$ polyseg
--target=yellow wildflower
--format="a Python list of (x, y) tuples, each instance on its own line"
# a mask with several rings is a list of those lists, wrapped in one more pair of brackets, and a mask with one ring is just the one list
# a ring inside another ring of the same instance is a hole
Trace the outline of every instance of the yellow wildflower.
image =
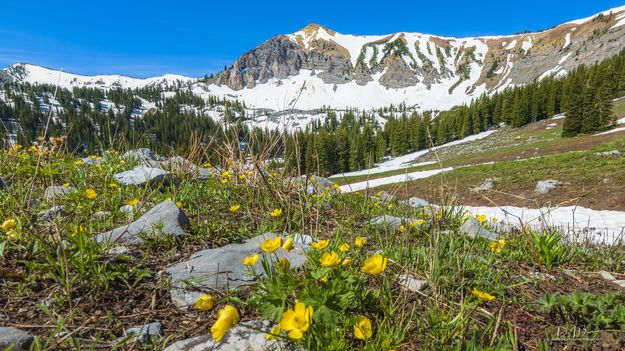
[(272, 239), (268, 239), (263, 242), (260, 247), (263, 251), (268, 253), (272, 253), (278, 249), (281, 245), (282, 241), (281, 237), (276, 237)]
[(281, 330), (280, 325), (278, 324), (268, 333), (265, 336), (267, 341), (268, 340), (274, 340), (276, 339), (279, 334), (280, 336)]
[(214, 300), (212, 296), (207, 294), (201, 294), (195, 302), (194, 306), (196, 309), (205, 310), (211, 310), (214, 306)]
[(178, 208), (182, 208), (183, 206), (182, 202), (178, 201), (177, 203), (176, 201), (176, 205)]
[(119, 187), (120, 186), (116, 183), (110, 183), (109, 182), (108, 187), (114, 189)]
[(495, 299), (495, 297), (485, 292), (480, 291), (476, 288), (474, 287), (473, 291), (472, 289), (472, 294), (481, 301), (490, 301)]
[(80, 159), (79, 159), (75, 161), (75, 165), (78, 165), (79, 166), (83, 164), (83, 161)]
[(394, 208), (394, 204), (390, 203), (387, 205), (387, 208), (388, 210), (392, 210)]
[(341, 261), (339, 255), (334, 251), (330, 251), (332, 252), (327, 252), (322, 255), (319, 261), (320, 261), (321, 266), (326, 267), (330, 267), (337, 266), (340, 262)]
[(399, 228), (399, 232), (401, 233), (405, 232), (406, 229), (404, 225), (400, 225)]
[(71, 185), (68, 183), (64, 183), (62, 186), (67, 188), (68, 187)]
[(503, 249), (504, 248), (506, 243), (505, 240), (501, 239), (502, 240), (495, 241), (490, 243), (489, 246), (492, 252), (500, 253)]
[(317, 250), (321, 250), (325, 249), (328, 245), (329, 244), (329, 240), (327, 239), (323, 240), (320, 240), (311, 244), (311, 246)]
[(312, 323), (312, 316), (314, 311), (312, 306), (307, 306), (301, 302), (297, 302), (293, 309), (287, 310), (283, 315), (280, 325), (281, 329), (289, 332), (288, 335), (291, 340), (300, 340), (305, 332), (307, 331)]
[(361, 247), (363, 247), (366, 243), (366, 238), (359, 236), (360, 237), (356, 237), (355, 241), (355, 245), (360, 248)]
[(138, 204), (138, 200), (139, 199), (135, 198), (131, 200), (129, 200), (127, 204), (130, 206), (134, 206)]
[(12, 241), (17, 240), (19, 236), (17, 232), (14, 230), (12, 229), (6, 232), (8, 240)]
[(356, 325), (354, 325), (354, 335), (357, 339), (364, 340), (369, 339), (372, 335), (373, 334), (371, 322), (368, 318), (363, 316), (364, 317), (361, 317)]
[(282, 246), (282, 247), (285, 251), (290, 252), (294, 247), (294, 241), (293, 237), (287, 237), (284, 242)]
[(226, 306), (219, 310), (217, 314), (217, 320), (211, 328), (211, 334), (214, 340), (218, 342), (223, 338), (228, 330), (238, 323), (240, 316), (236, 308), (230, 305), (226, 305)]
[(344, 252), (350, 251), (349, 250), (350, 246), (348, 245), (350, 244), (344, 243), (339, 246), (339, 251)]
[(486, 216), (482, 214), (483, 215), (480, 215), (476, 216), (477, 220), (482, 223), (486, 221), (487, 217)]
[(239, 210), (241, 206), (238, 204), (230, 206), (229, 210), (231, 211), (229, 212), (235, 212)]
[(409, 223), (409, 227), (411, 228), (415, 228), (415, 227), (424, 223), (425, 222), (421, 219), (415, 221), (413, 221)]
[(1, 228), (6, 232), (7, 232), (15, 228), (16, 221), (13, 219), (7, 219), (2, 223)]
[(228, 179), (226, 178), (222, 178), (220, 181), (221, 183), (225, 185), (226, 184), (228, 183)]
[(277, 217), (281, 216), (282, 214), (282, 209), (277, 208), (275, 209), (270, 213), (272, 217), (276, 218)]
[(259, 258), (259, 256), (258, 254), (254, 254), (254, 255), (249, 256), (244, 259), (243, 258), (242, 264), (246, 266), (254, 266), (257, 262)]
[(372, 275), (377, 275), (384, 271), (387, 265), (387, 258), (386, 258), (380, 254), (377, 254), (365, 260), (365, 261), (361, 269), (362, 272)]
[(93, 189), (90, 188), (85, 191), (85, 195), (88, 199), (92, 200), (96, 198), (97, 196), (97, 192)]
[(344, 267), (348, 267), (352, 266), (353, 262), (352, 258), (348, 257), (346, 257), (341, 264)]

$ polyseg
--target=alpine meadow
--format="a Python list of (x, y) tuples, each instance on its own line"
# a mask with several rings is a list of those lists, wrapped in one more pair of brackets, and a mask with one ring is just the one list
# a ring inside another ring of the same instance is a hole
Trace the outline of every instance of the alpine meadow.
[[(6, 5), (11, 18), (0, 22), (0, 103), (0, 350), (146, 350), (191, 351), (365, 350), (374, 351), (427, 350), (625, 350), (625, 5), (597, 12), (597, 3), (566, 3), (567, 11), (588, 17), (562, 23), (562, 14), (537, 1), (500, 5), (453, 2), (445, 15), (432, 4), (405, 4), (405, 14), (358, 2), (301, 4), (205, 4), (201, 2), (112, 4), (109, 8), (87, 4)], [(364, 34), (388, 27), (390, 35), (346, 35), (323, 25), (299, 22), (310, 17)], [(445, 25), (447, 35), (391, 31), (403, 28), (438, 31)], [(489, 33), (488, 27), (516, 34), (467, 36), (462, 33)], [(522, 30), (519, 25), (530, 20), (547, 30)], [(399, 21), (414, 12), (424, 20)], [(302, 30), (265, 37), (264, 32)], [(105, 27), (88, 18), (109, 18)], [(466, 12), (467, 21), (453, 20)], [(116, 70), (123, 74), (92, 74)], [(175, 70), (202, 74), (171, 74)]]

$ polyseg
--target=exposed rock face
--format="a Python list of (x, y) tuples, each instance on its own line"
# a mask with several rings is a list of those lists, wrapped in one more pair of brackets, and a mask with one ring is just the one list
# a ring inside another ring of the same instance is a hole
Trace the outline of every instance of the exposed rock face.
[(377, 79), (381, 86), (391, 89), (399, 89), (421, 85), (428, 90), (434, 85), (443, 84), (442, 90), (451, 93), (463, 82), (470, 82), (461, 92), (470, 96), (483, 93), (478, 87), (484, 86), (489, 93), (504, 86), (525, 84), (552, 74), (562, 74), (570, 71), (581, 64), (587, 65), (617, 55), (625, 46), (625, 28), (619, 21), (621, 10), (617, 13), (605, 15), (577, 23), (569, 22), (545, 31), (502, 37), (464, 38), (453, 39), (416, 33), (398, 33), (384, 37), (376, 36), (346, 36), (319, 25), (312, 24), (293, 34), (276, 36), (240, 57), (231, 67), (218, 75), (212, 82), (237, 90), (252, 88), (273, 78), (280, 80), (300, 74), (302, 69), (308, 70), (326, 83), (338, 85), (354, 81), (361, 86)]
[(141, 234), (150, 235), (154, 234), (161, 235), (171, 235), (180, 236), (186, 234), (186, 229), (190, 224), (189, 219), (183, 211), (177, 207), (175, 203), (171, 201), (164, 201), (147, 212), (136, 221), (108, 232), (97, 235), (96, 241), (101, 242), (123, 242), (135, 244), (142, 242)]
[(266, 83), (269, 79), (274, 78), (282, 79), (298, 74), (303, 65), (306, 60), (306, 55), (303, 49), (284, 35), (279, 35), (270, 39), (251, 51), (247, 53), (237, 60), (231, 68), (221, 73), (217, 76), (216, 83), (226, 85), (237, 91), (246, 87), (251, 88), (260, 83)]

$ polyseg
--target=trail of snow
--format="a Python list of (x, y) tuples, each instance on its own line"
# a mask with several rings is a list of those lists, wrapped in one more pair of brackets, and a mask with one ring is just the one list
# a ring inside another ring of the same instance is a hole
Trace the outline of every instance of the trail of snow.
[(329, 178), (337, 178), (353, 176), (376, 174), (399, 169), (426, 165), (436, 163), (434, 162), (424, 162), (415, 164), (411, 164), (410, 161), (424, 155), (433, 150), (437, 150), (456, 145), (476, 140), (485, 139), (497, 130), (490, 130), (484, 132), (469, 136), (463, 139), (454, 141), (428, 149), (422, 150), (404, 155), (378, 164), (374, 167), (369, 169), (333, 175)]
[(604, 135), (618, 132), (625, 131), (625, 127), (619, 127), (621, 128), (617, 128), (606, 131), (601, 133), (595, 134), (595, 136), (602, 135)]
[(413, 172), (411, 173), (398, 175), (375, 179), (370, 180), (356, 183), (344, 185), (340, 187), (341, 191), (345, 193), (349, 193), (388, 184), (398, 183), (410, 181), (429, 177), (440, 173), (450, 171), (454, 169), (452, 167), (443, 169)]
[[(570, 32), (566, 34), (565, 39), (565, 43), (563, 47), (563, 49), (567, 48), (571, 43), (571, 34)], [(562, 63), (561, 61), (560, 64)]]
[(469, 206), (463, 208), (474, 214), (483, 214), (490, 218), (496, 218), (504, 223), (517, 226), (521, 223), (528, 225), (535, 229), (543, 229), (557, 227), (569, 235), (571, 239), (580, 240), (588, 240), (594, 243), (611, 245), (624, 236), (625, 226), (625, 212), (619, 211), (606, 211), (594, 210), (582, 207), (570, 206), (551, 209), (546, 208), (534, 209), (506, 206), (499, 207)]

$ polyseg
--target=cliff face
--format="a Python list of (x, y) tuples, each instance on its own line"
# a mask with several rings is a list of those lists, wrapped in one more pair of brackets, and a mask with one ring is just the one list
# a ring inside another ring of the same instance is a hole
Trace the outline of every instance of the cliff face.
[(338, 85), (354, 82), (362, 87), (375, 82), (387, 89), (401, 89), (418, 86), (426, 90), (435, 89), (453, 94), (456, 89), (464, 89), (460, 93), (470, 96), (477, 93), (490, 92), (509, 86), (523, 84), (554, 74), (559, 75), (564, 74), (581, 64), (589, 64), (613, 56), (625, 48), (625, 8), (619, 8), (582, 20), (566, 23), (546, 31), (498, 37), (451, 38), (415, 33), (399, 33), (383, 36), (360, 36), (344, 35), (319, 25), (310, 25), (293, 34), (275, 36), (242, 56), (227, 70), (219, 74), (213, 82), (220, 86), (226, 86), (235, 91), (264, 84), (273, 78), (279, 81), (291, 77), (296, 77), (304, 70), (328, 84)]

